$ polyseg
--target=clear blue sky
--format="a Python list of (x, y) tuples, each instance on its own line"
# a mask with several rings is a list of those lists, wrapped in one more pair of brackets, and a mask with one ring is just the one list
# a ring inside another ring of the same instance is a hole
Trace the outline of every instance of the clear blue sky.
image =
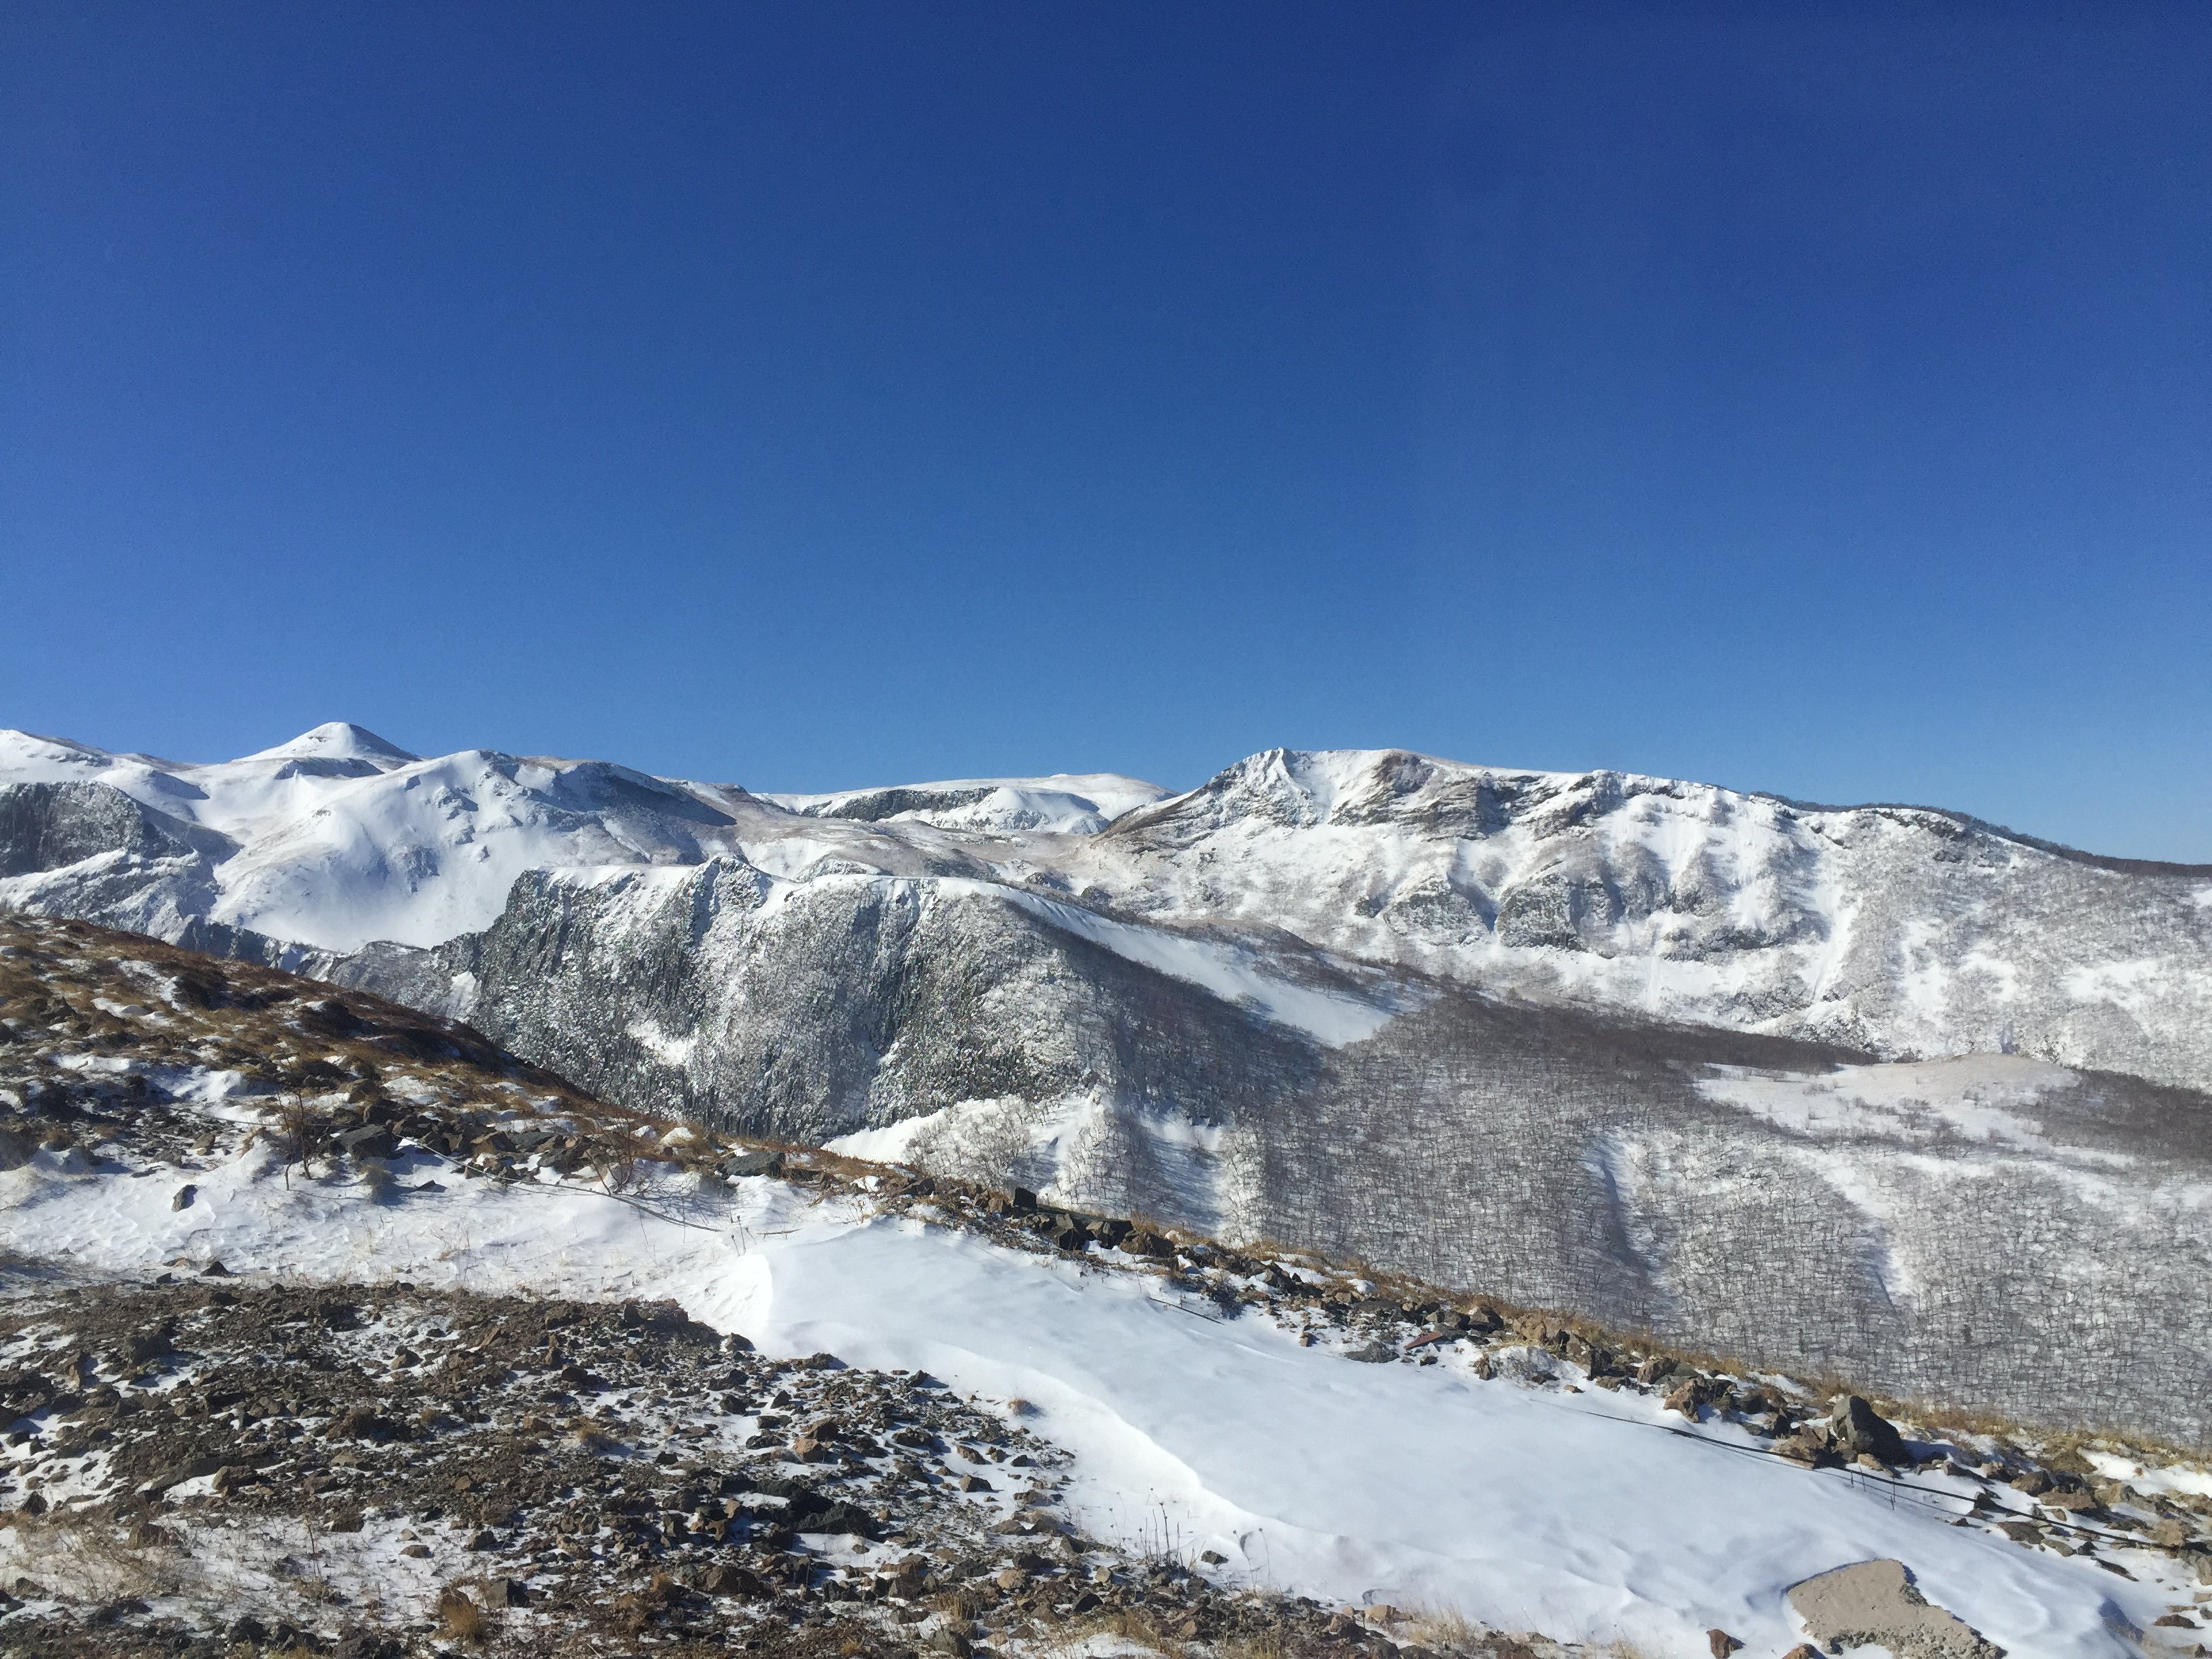
[(945, 775), (1111, 768), (1182, 786), (1264, 746), (1401, 745), (1496, 764), (1641, 769), (1825, 799), (1929, 800), (2114, 854), (2212, 860), (2212, 12), (2203, 5), (1520, 7), (1241, 4), (134, 5), (15, 0), (0, 31), (0, 723), (191, 758), (223, 757), (344, 717), (409, 746), (584, 754), (776, 789)]

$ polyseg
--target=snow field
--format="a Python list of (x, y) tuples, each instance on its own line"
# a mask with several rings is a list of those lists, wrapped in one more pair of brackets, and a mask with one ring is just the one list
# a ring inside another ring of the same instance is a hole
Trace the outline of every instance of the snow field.
[(1073, 1517), (1099, 1536), (1133, 1543), (1166, 1531), (1192, 1555), (1209, 1547), (1229, 1558), (1221, 1572), (1315, 1597), (1426, 1608), (1576, 1640), (1631, 1639), (1652, 1656), (1702, 1654), (1713, 1626), (1773, 1654), (1803, 1638), (1784, 1597), (1790, 1583), (1851, 1561), (1893, 1556), (1910, 1565), (1928, 1595), (2014, 1653), (2068, 1659), (2136, 1651), (2125, 1635), (2172, 1604), (2148, 1552), (2126, 1553), (2134, 1580), (1948, 1523), (1964, 1503), (1924, 1504), (1841, 1472), (1811, 1473), (1750, 1451), (1725, 1430), (1690, 1431), (1644, 1398), (1480, 1382), (1455, 1365), (1356, 1364), (1256, 1316), (1220, 1323), (1160, 1300), (1155, 1280), (1002, 1249), (965, 1231), (884, 1216), (759, 1178), (728, 1189), (670, 1181), (640, 1206), (583, 1188), (467, 1181), (428, 1157), (403, 1161), (398, 1193), (378, 1203), (359, 1182), (307, 1180), (262, 1146), (192, 1176), (197, 1198), (173, 1210), (177, 1177), (101, 1165), (76, 1175), (46, 1154), (0, 1179), (0, 1248), (92, 1274), (149, 1274), (176, 1256), (222, 1259), (233, 1271), (601, 1297), (672, 1296), (706, 1323), (742, 1332), (770, 1355), (832, 1351), (855, 1365), (924, 1368), (961, 1389), (1032, 1403), (1031, 1426), (1073, 1454), (1065, 1498)]

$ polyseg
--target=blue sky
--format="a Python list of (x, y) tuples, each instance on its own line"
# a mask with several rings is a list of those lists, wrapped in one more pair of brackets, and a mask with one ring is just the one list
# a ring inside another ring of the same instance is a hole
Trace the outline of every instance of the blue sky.
[(757, 6), (114, 6), (25, 1), (0, 23), (0, 723), (190, 758), (222, 757), (344, 717), (411, 747), (588, 754), (775, 789), (933, 776), (1111, 768), (1183, 786), (1258, 748), (1396, 745), (1504, 765), (1656, 771), (1824, 800), (1927, 800), (2120, 854), (2212, 859), (2212, 15), (2202, 7)]

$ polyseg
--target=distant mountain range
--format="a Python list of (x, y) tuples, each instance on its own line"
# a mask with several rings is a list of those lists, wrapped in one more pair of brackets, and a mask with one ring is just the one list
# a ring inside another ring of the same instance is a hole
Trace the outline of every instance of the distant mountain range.
[(1224, 1232), (1314, 1243), (1535, 1303), (2036, 1414), (2106, 1413), (2190, 1438), (2212, 1432), (2200, 1377), (2212, 1347), (2212, 869), (2095, 858), (1928, 807), (1826, 807), (1634, 775), (1500, 771), (1398, 751), (1265, 752), (1182, 794), (1114, 775), (961, 781), (795, 797), (656, 777), (612, 764), (471, 751), (428, 760), (336, 724), (246, 759), (198, 767), (0, 732), (0, 905), (93, 921), (363, 987), (457, 1017), (609, 1098), (794, 1140), (837, 1143)]

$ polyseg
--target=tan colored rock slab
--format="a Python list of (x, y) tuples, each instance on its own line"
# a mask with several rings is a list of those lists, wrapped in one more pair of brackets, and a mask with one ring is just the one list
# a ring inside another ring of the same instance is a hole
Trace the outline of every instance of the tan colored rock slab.
[(1841, 1567), (1802, 1582), (1790, 1589), (1787, 1597), (1817, 1644), (1848, 1647), (1875, 1645), (1885, 1647), (1899, 1659), (2000, 1659), (2002, 1652), (1947, 1610), (1929, 1601), (1914, 1585), (1905, 1565), (1893, 1559), (1875, 1559)]

